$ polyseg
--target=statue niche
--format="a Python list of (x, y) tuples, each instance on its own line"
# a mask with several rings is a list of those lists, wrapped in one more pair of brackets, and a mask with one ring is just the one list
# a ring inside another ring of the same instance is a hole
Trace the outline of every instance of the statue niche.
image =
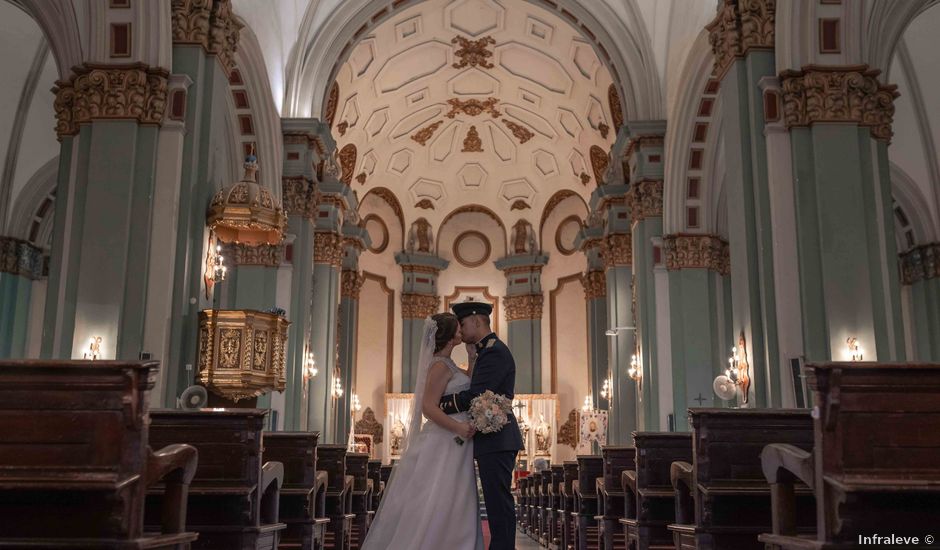
[(431, 225), (425, 218), (420, 218), (412, 224), (409, 233), (407, 245), (407, 251), (411, 253), (416, 253), (431, 254), (431, 250), (433, 245), (433, 238)]
[(513, 226), (512, 241), (512, 250), (514, 255), (532, 255), (538, 252), (534, 229), (528, 221), (524, 220), (520, 220)]

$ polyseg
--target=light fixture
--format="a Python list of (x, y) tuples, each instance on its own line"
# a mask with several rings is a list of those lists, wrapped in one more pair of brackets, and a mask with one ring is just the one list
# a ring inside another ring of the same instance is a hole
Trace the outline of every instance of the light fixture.
[(90, 340), (88, 351), (83, 354), (83, 359), (96, 360), (100, 358), (100, 346), (102, 341), (102, 337), (98, 336), (94, 336)]
[(585, 412), (589, 412), (594, 409), (592, 396), (589, 394), (585, 396), (584, 403), (581, 410)]
[(225, 280), (227, 272), (227, 268), (224, 264), (224, 258), (222, 254), (222, 248), (213, 234), (210, 232), (208, 239), (204, 274), (205, 294), (207, 300), (212, 299), (212, 292), (215, 284), (220, 283)]
[(606, 330), (605, 334), (612, 337), (617, 335), (620, 331), (627, 330), (635, 330), (635, 327), (629, 326), (621, 326), (619, 327), (614, 327)]
[(741, 388), (742, 401), (745, 405), (748, 401), (750, 380), (748, 373), (749, 367), (747, 359), (745, 335), (741, 330), (738, 345), (731, 348), (731, 354), (728, 359), (728, 367), (723, 375), (719, 375), (714, 381), (713, 388), (716, 394), (722, 399), (728, 401), (734, 398), (737, 392), (737, 387)]
[(599, 393), (600, 397), (604, 399), (609, 399), (611, 394), (611, 390), (612, 384), (611, 380), (608, 378), (603, 381), (602, 387)]
[(215, 253), (213, 263), (212, 277), (214, 282), (217, 283), (224, 281), (227, 273), (227, 268), (224, 264), (224, 258), (222, 254), (222, 246), (217, 244), (215, 248)]
[(306, 355), (304, 369), (304, 378), (307, 379), (317, 376), (318, 370), (314, 356), (313, 352), (308, 352)]
[(344, 392), (341, 379), (337, 375), (334, 379), (333, 389), (332, 392), (334, 399), (338, 399), (342, 397)]
[(634, 353), (631, 359), (630, 366), (627, 372), (629, 377), (634, 381), (639, 382), (642, 376), (642, 371), (640, 367), (638, 358), (638, 354)]
[(354, 414), (362, 410), (362, 406), (357, 394), (352, 394), (351, 405), (351, 409)]
[(863, 352), (859, 346), (858, 341), (856, 337), (850, 337), (846, 340), (848, 351), (847, 353), (851, 361), (863, 361)]

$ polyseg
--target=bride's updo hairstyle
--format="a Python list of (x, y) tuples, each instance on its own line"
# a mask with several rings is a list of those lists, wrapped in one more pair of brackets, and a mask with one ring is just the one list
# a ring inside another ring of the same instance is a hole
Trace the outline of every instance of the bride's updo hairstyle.
[(458, 319), (453, 313), (446, 312), (433, 315), (432, 318), (437, 324), (437, 330), (435, 336), (435, 348), (434, 353), (441, 351), (454, 337), (457, 331), (458, 325)]

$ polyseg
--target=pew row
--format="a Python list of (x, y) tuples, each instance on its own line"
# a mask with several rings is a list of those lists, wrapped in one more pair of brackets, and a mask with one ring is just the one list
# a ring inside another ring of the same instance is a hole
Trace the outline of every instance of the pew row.
[(265, 432), (263, 454), (266, 460), (272, 460), (282, 463), (284, 468), (284, 479), (280, 490), (279, 521), (287, 525), (281, 535), (278, 549), (323, 550), (325, 543), (325, 536), (329, 521), (326, 515), (326, 503), (327, 472), (317, 469), (317, 449), (319, 432)]

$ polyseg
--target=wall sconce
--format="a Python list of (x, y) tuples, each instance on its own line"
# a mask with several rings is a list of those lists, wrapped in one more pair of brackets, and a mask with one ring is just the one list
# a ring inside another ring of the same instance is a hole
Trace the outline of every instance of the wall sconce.
[(620, 326), (618, 327), (614, 327), (609, 329), (605, 331), (605, 334), (610, 337), (616, 337), (620, 331), (629, 330), (635, 330), (635, 327), (629, 326)]
[(100, 348), (102, 340), (102, 337), (99, 336), (91, 337), (88, 351), (83, 354), (83, 359), (96, 360), (100, 358)]
[(582, 407), (582, 411), (587, 412), (589, 412), (594, 409), (592, 396), (590, 394), (585, 396), (585, 398), (584, 403)]
[(735, 396), (737, 387), (741, 387), (742, 395), (742, 403), (747, 404), (750, 382), (748, 373), (749, 367), (746, 352), (746, 343), (743, 330), (740, 332), (738, 345), (731, 348), (731, 355), (728, 360), (729, 366), (723, 375), (719, 375), (714, 381), (713, 388), (716, 394), (723, 400), (732, 400)]
[(333, 389), (332, 392), (333, 398), (337, 400), (343, 396), (344, 391), (342, 387), (342, 382), (339, 376), (339, 373), (337, 372), (334, 379)]
[(630, 366), (627, 371), (630, 378), (637, 382), (640, 382), (642, 375), (642, 371), (639, 364), (638, 358), (638, 354), (633, 354), (631, 359)]
[(304, 373), (303, 375), (305, 380), (308, 380), (313, 377), (317, 376), (318, 370), (314, 356), (312, 352), (308, 352), (306, 355), (304, 367)]
[(612, 381), (608, 378), (603, 381), (602, 387), (599, 393), (601, 398), (605, 399), (609, 399), (611, 396)]
[(847, 353), (851, 361), (863, 361), (863, 352), (859, 346), (858, 341), (856, 337), (849, 337), (846, 341), (848, 350)]
[(354, 423), (357, 413), (362, 410), (362, 406), (357, 394), (351, 394), (351, 403), (350, 407)]
[(206, 293), (206, 300), (211, 299), (212, 290), (215, 284), (224, 281), (227, 273), (227, 268), (224, 264), (224, 258), (221, 253), (222, 249), (221, 245), (217, 244), (213, 247), (214, 236), (210, 232), (204, 277)]

